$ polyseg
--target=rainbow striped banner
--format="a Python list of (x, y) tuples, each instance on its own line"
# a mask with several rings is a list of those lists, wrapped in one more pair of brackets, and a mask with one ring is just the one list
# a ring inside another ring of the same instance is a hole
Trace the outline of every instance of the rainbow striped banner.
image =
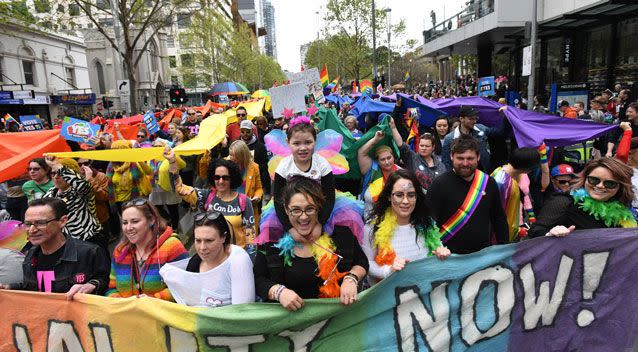
[(484, 194), (490, 176), (476, 168), (475, 174), (467, 195), (464, 201), (457, 211), (440, 227), (441, 241), (445, 243), (455, 236), (458, 231), (465, 225), (477, 207)]
[(0, 290), (0, 300), (3, 312), (0, 322), (0, 351), (257, 351), (514, 351), (518, 352), (557, 351), (634, 351), (638, 340), (638, 233), (633, 229), (600, 229), (576, 232), (565, 238), (540, 238), (502, 246), (493, 246), (475, 254), (451, 257), (444, 261), (431, 258), (409, 263), (406, 267), (360, 295), (360, 300), (354, 306), (344, 307), (336, 299), (306, 300), (303, 308), (296, 312), (287, 312), (278, 304), (248, 304), (215, 308), (192, 308), (151, 298), (109, 298), (80, 294), (75, 301), (68, 302), (64, 295)]

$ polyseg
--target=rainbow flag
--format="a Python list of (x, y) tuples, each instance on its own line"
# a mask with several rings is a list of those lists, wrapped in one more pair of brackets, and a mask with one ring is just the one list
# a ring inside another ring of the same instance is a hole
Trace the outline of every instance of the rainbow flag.
[(19, 122), (8, 113), (4, 115), (5, 123), (7, 124), (12, 122), (17, 124), (21, 124)]
[(411, 79), (409, 70), (407, 71), (406, 72), (404, 76), (404, 81), (407, 82)]
[(374, 91), (372, 82), (369, 80), (361, 80), (359, 84), (360, 88), (360, 92), (363, 94), (372, 94), (373, 92)]
[(322, 88), (325, 88), (329, 83), (329, 77), (327, 65), (324, 64), (324, 66), (321, 71), (320, 76), (320, 80), (322, 84)]
[[(628, 228), (582, 230), (563, 238), (539, 238), (507, 245), (490, 246), (479, 253), (452, 256), (443, 261), (430, 257), (412, 262), (371, 288), (360, 293), (356, 303), (345, 307), (336, 299), (304, 299), (304, 308), (296, 312), (289, 312), (277, 303), (252, 303), (214, 308), (189, 307), (148, 297), (113, 298), (79, 294), (69, 301), (61, 294), (0, 290), (3, 313), (0, 323), (0, 351), (246, 351), (434, 351), (580, 351), (633, 351), (638, 337), (636, 318), (638, 314), (638, 255), (638, 232)], [(216, 302), (216, 292), (202, 290), (202, 297), (213, 306)]]
[(340, 76), (337, 76), (331, 83), (330, 85), (332, 85), (331, 90), (332, 91), (334, 92), (335, 91), (339, 88), (339, 84)]

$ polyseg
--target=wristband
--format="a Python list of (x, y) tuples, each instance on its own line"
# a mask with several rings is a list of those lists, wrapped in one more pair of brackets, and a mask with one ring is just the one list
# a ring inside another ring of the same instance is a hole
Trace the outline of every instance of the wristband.
[(279, 302), (280, 298), (280, 296), (283, 291), (286, 287), (283, 285), (279, 285), (274, 294), (275, 300)]

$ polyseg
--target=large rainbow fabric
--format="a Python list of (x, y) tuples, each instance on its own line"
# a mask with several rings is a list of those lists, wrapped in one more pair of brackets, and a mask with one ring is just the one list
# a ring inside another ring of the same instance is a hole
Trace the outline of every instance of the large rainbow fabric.
[[(333, 210), (329, 218), (323, 226), (324, 231), (331, 235), (335, 226), (344, 226), (350, 228), (357, 239), (361, 242), (363, 235), (363, 211), (364, 209), (363, 202), (359, 201), (349, 193), (345, 193), (337, 191)], [(273, 201), (271, 199), (262, 209), (262, 213), (259, 226), (260, 230), (259, 236), (255, 239), (255, 243), (260, 244), (278, 241), (284, 233), (283, 227), (276, 214)]]
[(322, 84), (322, 88), (325, 88), (329, 83), (329, 78), (327, 65), (324, 65), (320, 73), (320, 80)]
[(487, 174), (477, 169), (476, 168), (474, 178), (467, 195), (464, 201), (457, 211), (441, 226), (440, 230), (442, 243), (445, 243), (455, 235), (467, 222), (477, 207), (481, 200), (489, 178)]
[(148, 297), (112, 298), (78, 294), (71, 302), (62, 294), (0, 290), (3, 313), (0, 325), (0, 351), (212, 351), (308, 351), (323, 352), (346, 351), (506, 351), (517, 352), (562, 351), (596, 352), (605, 351), (634, 351), (638, 340), (638, 255), (638, 233), (633, 229), (598, 229), (576, 232), (564, 238), (539, 238), (506, 245), (494, 246), (470, 255), (454, 255), (443, 261), (432, 257), (408, 263), (405, 267), (359, 295), (359, 301), (351, 306), (342, 306), (337, 299), (307, 299), (299, 311), (289, 312), (276, 303), (255, 303), (212, 308), (192, 308)]
[(518, 237), (520, 217), (521, 192), (517, 181), (512, 178), (512, 177), (500, 167), (493, 171), (491, 176), (496, 182), (499, 191), (501, 203), (503, 207), (509, 227), (509, 236), (511, 242)]
[(9, 220), (0, 222), (0, 248), (6, 248), (15, 250), (20, 251), (24, 246), (27, 242), (27, 229), (23, 226), (21, 222), (16, 220)]

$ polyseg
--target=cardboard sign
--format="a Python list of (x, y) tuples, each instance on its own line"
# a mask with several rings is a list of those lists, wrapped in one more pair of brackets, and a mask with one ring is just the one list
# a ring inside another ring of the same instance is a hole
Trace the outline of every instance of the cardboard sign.
[(285, 108), (292, 109), (294, 113), (305, 111), (306, 109), (305, 100), (305, 96), (307, 93), (307, 87), (302, 83), (296, 83), (287, 85), (270, 88), (269, 91), (271, 95), (271, 100), (273, 115), (276, 117), (281, 116)]
[(24, 128), (24, 131), (28, 131), (43, 130), (44, 128), (43, 124), (41, 120), (38, 115), (22, 115), (20, 116), (19, 117), (20, 121)]
[(303, 83), (306, 88), (306, 94), (310, 94), (314, 97), (316, 102), (323, 103), (325, 99), (323, 92), (323, 87), (320, 78), (319, 71), (316, 67), (299, 72), (293, 73), (286, 73), (288, 79), (293, 83)]
[(158, 132), (159, 130), (160, 129), (153, 112), (149, 111), (143, 116), (143, 122), (145, 123), (148, 133), (151, 134)]
[(85, 143), (90, 144), (89, 139), (93, 137), (97, 137), (100, 130), (100, 125), (91, 123), (86, 121), (69, 117), (65, 117), (61, 129), (60, 134), (64, 139), (81, 143)]

